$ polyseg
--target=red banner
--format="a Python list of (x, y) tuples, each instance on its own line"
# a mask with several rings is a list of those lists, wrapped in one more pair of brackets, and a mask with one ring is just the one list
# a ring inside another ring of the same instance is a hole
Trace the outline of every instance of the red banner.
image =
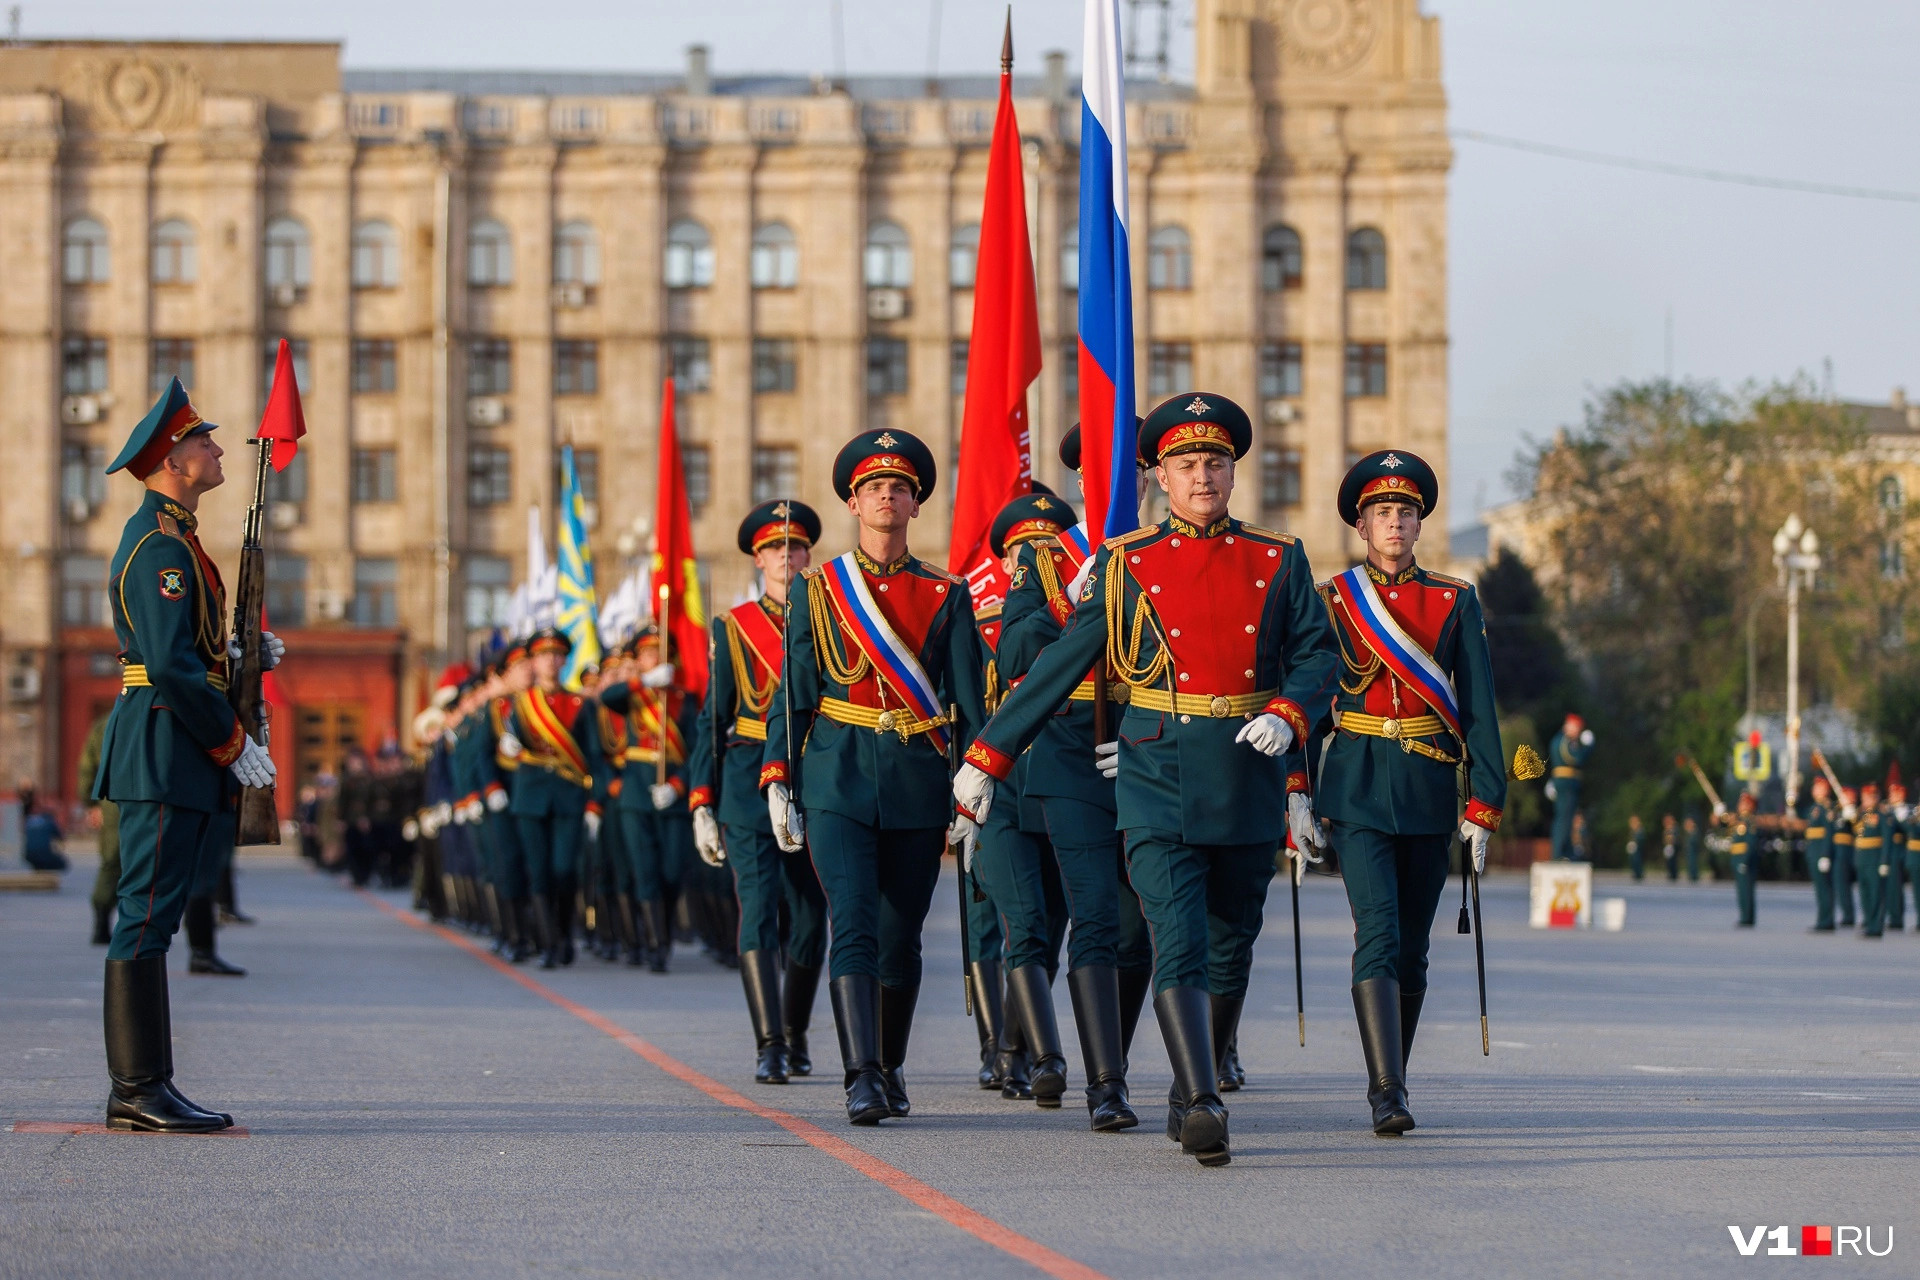
[(675, 392), (671, 377), (664, 384), (660, 438), (652, 581), (654, 594), (652, 604), (655, 620), (669, 634), (678, 653), (679, 683), (697, 698), (704, 698), (709, 676), (705, 614), (692, 535), (690, 506), (675, 418)]
[(279, 341), (270, 394), (256, 438), (275, 441), (271, 463), (276, 472), (283, 471), (294, 459), (298, 450), (298, 441), (306, 432), (300, 396), (288, 341), (283, 338)]

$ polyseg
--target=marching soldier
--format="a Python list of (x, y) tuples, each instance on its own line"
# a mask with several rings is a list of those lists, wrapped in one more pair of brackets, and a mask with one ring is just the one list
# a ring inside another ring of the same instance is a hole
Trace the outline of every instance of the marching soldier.
[(1888, 787), (1885, 809), (1889, 817), (1886, 853), (1886, 928), (1895, 931), (1904, 931), (1905, 884), (1908, 880), (1907, 863), (1909, 856), (1907, 834), (1910, 812), (1905, 785), (1893, 781)]
[(1736, 928), (1754, 928), (1755, 921), (1757, 865), (1760, 854), (1761, 834), (1754, 817), (1757, 803), (1752, 793), (1743, 790), (1736, 801), (1735, 813), (1725, 819), (1729, 826), (1729, 859), (1735, 882), (1738, 913)]
[(542, 969), (572, 964), (574, 955), (572, 920), (582, 839), (597, 834), (602, 808), (594, 795), (596, 774), (602, 767), (590, 709), (582, 697), (561, 688), (558, 676), (573, 646), (567, 635), (549, 627), (534, 635), (527, 647), (531, 684), (516, 694), (497, 748), (502, 757), (516, 761), (508, 809), (525, 858), (534, 927), (543, 944)]
[(1637, 883), (1644, 880), (1646, 835), (1642, 821), (1637, 813), (1629, 816), (1629, 826), (1626, 847), (1631, 878)]
[(1662, 815), (1661, 851), (1666, 873), (1666, 878), (1669, 883), (1677, 883), (1679, 871), (1679, 845), (1678, 824), (1674, 815), (1670, 813)]
[(1555, 859), (1575, 860), (1583, 856), (1574, 839), (1575, 818), (1578, 813), (1585, 765), (1593, 750), (1594, 737), (1579, 714), (1570, 712), (1549, 745), (1548, 762), (1550, 769), (1549, 780), (1544, 789), (1546, 796), (1555, 805), (1552, 832), (1552, 852)]
[(1687, 875), (1690, 883), (1698, 884), (1701, 872), (1701, 856), (1702, 834), (1698, 820), (1693, 814), (1689, 813), (1683, 820), (1683, 841)]
[(645, 964), (648, 958), (640, 936), (635, 861), (626, 838), (625, 825), (619, 815), (632, 736), (628, 718), (607, 708), (601, 698), (607, 689), (624, 684), (633, 673), (629, 646), (625, 646), (607, 654), (599, 673), (595, 693), (595, 721), (605, 768), (601, 797), (604, 814), (598, 841), (601, 862), (611, 886), (611, 901), (601, 909), (609, 912), (619, 954), (606, 955), (608, 960), (621, 959), (631, 968)]
[[(741, 522), (737, 539), (740, 551), (752, 558), (760, 577), (762, 595), (712, 620), (709, 690), (694, 730), (690, 796), (695, 846), (705, 863), (730, 866), (739, 910), (739, 964), (756, 1042), (756, 1081), (775, 1084), (812, 1072), (807, 1034), (826, 947), (826, 899), (804, 849), (786, 852), (777, 844), (758, 784), (773, 701), (778, 688), (792, 577), (809, 566), (811, 548), (822, 530), (818, 514), (803, 502), (784, 499), (760, 504)], [(780, 970), (780, 906), (786, 902), (790, 918), (784, 990)]]
[[(219, 840), (231, 841), (238, 787), (269, 785), (276, 771), (266, 749), (246, 734), (225, 696), (231, 654), (224, 621), (227, 602), (219, 573), (197, 538), (197, 509), (203, 495), (223, 482), (222, 451), (175, 378), (128, 438), (107, 473), (124, 469), (147, 486), (140, 509), (129, 519), (111, 564), (109, 593), (124, 683), (107, 725), (93, 797), (114, 802), (119, 810), (122, 860), (117, 917), (105, 966), (103, 1018), (111, 1091), (106, 1113), (111, 1128), (171, 1132), (208, 1132), (231, 1127), (232, 1117), (196, 1106), (174, 1088), (165, 956), (203, 859), (217, 856)], [(276, 665), (281, 644), (264, 635), (263, 665)]]
[(700, 708), (676, 680), (675, 653), (656, 626), (647, 626), (630, 641), (633, 676), (602, 689), (598, 701), (610, 711), (627, 719), (627, 742), (615, 809), (623, 846), (632, 863), (644, 947), (651, 973), (668, 973), (674, 937), (674, 919), (681, 886), (695, 851), (688, 805), (688, 744)]
[(1854, 862), (1859, 883), (1862, 937), (1877, 939), (1883, 936), (1887, 913), (1887, 896), (1890, 877), (1888, 861), (1894, 824), (1892, 816), (1881, 807), (1877, 783), (1867, 782), (1860, 789), (1859, 811), (1853, 825)]
[[(924, 443), (905, 431), (863, 432), (842, 448), (834, 463), (834, 487), (860, 525), (858, 548), (802, 575), (786, 634), (781, 696), (773, 701), (761, 779), (775, 838), (788, 853), (809, 847), (829, 905), (830, 993), (840, 1038), (849, 1121), (866, 1126), (911, 1110), (902, 1072), (921, 980), (920, 934), (938, 877), (950, 817), (948, 735), (970, 741), (983, 717), (982, 664), (966, 583), (911, 555), (907, 529), (935, 488), (936, 462)], [(952, 835), (972, 840), (970, 825), (954, 821)]]
[(1858, 819), (1857, 795), (1852, 789), (1841, 787), (1833, 830), (1833, 882), (1839, 910), (1838, 927), (1852, 930), (1856, 925), (1855, 891), (1858, 875), (1856, 863), (1854, 827)]
[[(1068, 984), (1088, 1078), (1087, 1101), (1094, 1131), (1119, 1131), (1137, 1124), (1127, 1089), (1126, 1068), (1132, 1037), (1152, 976), (1152, 949), (1138, 900), (1126, 876), (1124, 843), (1116, 822), (1114, 783), (1095, 766), (1094, 680), (1090, 671), (1060, 712), (1049, 719), (1024, 759), (1023, 808), (1038, 801), (1072, 914)], [(1073, 613), (1076, 589), (1094, 557), (1083, 521), (1047, 537), (1009, 538), (1016, 556), (1003, 617), (1001, 666), (1006, 677), (1023, 677), (1046, 646), (1058, 638)], [(1080, 435), (1077, 423), (1061, 441), (1060, 460), (1077, 473), (1080, 469)], [(1108, 725), (1117, 726), (1124, 709), (1125, 684), (1109, 681)], [(1216, 1034), (1231, 1045), (1227, 1000), (1211, 998)], [(1143, 468), (1137, 474), (1142, 486), (1150, 474)]]
[(1903, 881), (1912, 887), (1915, 901), (1916, 927), (1920, 929), (1920, 839), (1915, 838), (1920, 835), (1920, 813), (1906, 805), (1904, 788), (1899, 788), (1899, 797), (1896, 816), (1901, 826), (1901, 837), (1900, 846), (1903, 852)]
[[(1437, 478), (1428, 464), (1409, 452), (1388, 450), (1367, 455), (1351, 467), (1338, 492), (1339, 512), (1368, 546), (1365, 562), (1335, 577), (1321, 588), (1338, 635), (1342, 673), (1315, 808), (1329, 822), (1356, 928), (1352, 992), (1369, 1079), (1374, 1133), (1394, 1137), (1415, 1126), (1407, 1104), (1405, 1072), (1426, 993), (1430, 933), (1447, 874), (1451, 841), (1457, 831), (1478, 872), (1505, 803), (1506, 781), (1484, 622), (1473, 586), (1419, 567), (1414, 556), (1422, 525), (1439, 500)], [(1555, 761), (1584, 760), (1585, 742), (1579, 752), (1562, 751)], [(1578, 719), (1571, 717), (1564, 738), (1577, 738)]]
[(1834, 932), (1834, 890), (1835, 868), (1833, 854), (1833, 838), (1837, 815), (1831, 802), (1830, 785), (1825, 777), (1816, 776), (1811, 783), (1811, 800), (1804, 818), (1805, 859), (1815, 895), (1816, 919), (1811, 932)]
[(991, 817), (999, 781), (1103, 659), (1129, 693), (1116, 740), (1094, 748), (1102, 772), (1117, 776), (1115, 822), (1124, 835), (1128, 872), (1151, 929), (1155, 952), (1155, 1008), (1175, 1073), (1166, 1131), (1204, 1166), (1230, 1162), (1228, 1118), (1217, 1087), (1223, 1041), (1211, 1015), (1211, 997), (1242, 1001), (1276, 850), (1290, 830), (1306, 855), (1317, 840), (1297, 750), (1332, 691), (1336, 662), (1326, 614), (1315, 597), (1308, 559), (1294, 538), (1244, 524), (1227, 514), (1238, 460), (1251, 444), (1251, 425), (1243, 409), (1220, 395), (1176, 395), (1142, 424), (1138, 451), (1170, 498), (1165, 521), (1104, 542), (1080, 590), (1076, 610), (969, 749), (953, 790), (963, 819)]

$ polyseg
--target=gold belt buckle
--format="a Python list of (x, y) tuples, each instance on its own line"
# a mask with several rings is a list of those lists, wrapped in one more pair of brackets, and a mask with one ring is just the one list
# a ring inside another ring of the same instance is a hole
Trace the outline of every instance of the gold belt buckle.
[(876, 732), (885, 732), (895, 729), (895, 714), (892, 709), (880, 711), (876, 725)]
[(1208, 706), (1208, 714), (1213, 718), (1227, 718), (1231, 709), (1231, 703), (1229, 697), (1222, 695), (1213, 695), (1210, 700)]
[(1381, 735), (1388, 739), (1401, 740), (1403, 736), (1403, 727), (1399, 718), (1384, 718), (1381, 724)]

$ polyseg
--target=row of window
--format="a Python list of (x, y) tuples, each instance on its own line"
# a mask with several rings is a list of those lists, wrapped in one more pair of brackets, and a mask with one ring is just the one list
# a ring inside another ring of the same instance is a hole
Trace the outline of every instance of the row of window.
[[(352, 234), (349, 275), (355, 288), (393, 288), (400, 279), (400, 237), (391, 223), (377, 219), (357, 223)], [(683, 218), (669, 225), (664, 256), (664, 281), (671, 290), (704, 288), (712, 283), (715, 257), (711, 239), (702, 223)], [(898, 223), (883, 219), (869, 225), (862, 261), (864, 283), (870, 289), (911, 287), (915, 265), (908, 233)], [(268, 287), (304, 289), (311, 280), (311, 246), (307, 229), (296, 219), (280, 216), (267, 224), (265, 239), (265, 270)], [(749, 259), (750, 280), (755, 289), (791, 289), (799, 283), (799, 245), (791, 228), (773, 221), (754, 230)], [(467, 281), (481, 288), (511, 285), (515, 276), (512, 233), (501, 221), (485, 217), (467, 231)], [(103, 283), (111, 277), (108, 229), (96, 219), (82, 217), (67, 224), (63, 245), (63, 277), (68, 284)], [(596, 287), (601, 281), (600, 242), (592, 224), (569, 220), (556, 230), (552, 265), (554, 284)], [(1151, 230), (1148, 241), (1148, 287), (1158, 292), (1192, 289), (1192, 240), (1185, 227), (1170, 223)], [(154, 226), (150, 259), (152, 279), (161, 284), (191, 283), (197, 276), (197, 242), (192, 224), (174, 217)], [(1262, 241), (1262, 287), (1270, 293), (1301, 286), (1305, 259), (1299, 234), (1287, 225), (1268, 228)], [(1347, 239), (1346, 288), (1358, 291), (1387, 288), (1387, 243), (1377, 228), (1354, 229)], [(949, 281), (955, 289), (971, 289), (975, 283), (980, 227), (970, 223), (954, 229), (949, 250)], [(1078, 228), (1069, 227), (1063, 239), (1060, 264), (1063, 287), (1073, 291), (1078, 286)]]
[[(468, 343), (467, 392), (470, 396), (506, 396), (513, 388), (511, 341), (499, 338), (477, 338)], [(363, 394), (392, 393), (398, 385), (398, 352), (393, 339), (365, 338), (351, 341), (351, 390)], [(68, 396), (107, 390), (107, 339), (75, 335), (63, 339), (62, 388)], [(553, 386), (555, 395), (590, 395), (598, 392), (599, 352), (596, 340), (566, 339), (554, 343)], [(793, 392), (798, 385), (797, 342), (789, 338), (755, 338), (752, 349), (751, 376), (755, 393)], [(909, 343), (903, 338), (875, 337), (867, 340), (866, 383), (869, 396), (906, 395), (909, 390)], [(1264, 343), (1260, 348), (1259, 393), (1264, 400), (1300, 396), (1303, 388), (1303, 354), (1299, 342)], [(703, 337), (676, 334), (667, 339), (668, 368), (681, 392), (705, 392), (711, 389), (712, 367), (709, 341)], [(1158, 342), (1149, 345), (1148, 393), (1170, 396), (1193, 386), (1192, 343)], [(1355, 343), (1346, 347), (1345, 394), (1353, 399), (1387, 394), (1387, 347), (1383, 344)], [(193, 387), (197, 352), (193, 339), (153, 339), (150, 347), (151, 391), (156, 395), (174, 375)], [(951, 345), (950, 394), (964, 395), (968, 342), (958, 339)], [(303, 393), (308, 389), (308, 341), (292, 338), (289, 343), (297, 381)], [(1065, 344), (1060, 365), (1068, 398), (1077, 396), (1077, 345)], [(268, 387), (277, 355), (277, 339), (264, 346), (262, 388)]]

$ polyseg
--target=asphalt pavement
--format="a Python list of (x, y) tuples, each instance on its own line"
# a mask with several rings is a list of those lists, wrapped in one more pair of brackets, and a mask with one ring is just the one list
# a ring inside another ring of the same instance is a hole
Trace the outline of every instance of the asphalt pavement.
[(1534, 932), (1525, 927), (1525, 879), (1498, 875), (1484, 883), (1493, 1046), (1481, 1056), (1471, 939), (1455, 934), (1456, 890), (1435, 922), (1433, 983), (1409, 1078), (1418, 1129), (1400, 1141), (1371, 1136), (1348, 987), (1351, 923), (1339, 881), (1313, 876), (1302, 889), (1308, 1040), (1297, 1045), (1288, 892), (1275, 882), (1240, 1039), (1250, 1086), (1230, 1097), (1233, 1164), (1202, 1170), (1162, 1135), (1167, 1064), (1149, 1012), (1134, 1050), (1133, 1097), (1144, 1123), (1120, 1136), (1088, 1132), (1064, 982), (1057, 996), (1076, 1087), (1053, 1113), (977, 1090), (974, 1027), (963, 1013), (951, 882), (936, 897), (908, 1075), (913, 1117), (862, 1131), (844, 1124), (831, 1013), (823, 990), (814, 1021), (815, 1076), (785, 1087), (757, 1086), (739, 978), (684, 947), (665, 978), (588, 958), (560, 972), (506, 968), (409, 919), (403, 894), (360, 894), (290, 858), (243, 856), (239, 894), (259, 924), (222, 930), (222, 952), (251, 971), (243, 980), (186, 977), (183, 937), (172, 956), (177, 1081), (194, 1100), (234, 1112), (247, 1137), (185, 1138), (60, 1131), (101, 1121), (106, 1088), (99, 1018), (102, 950), (87, 945), (89, 865), (75, 867), (60, 894), (0, 894), (0, 1277), (440, 1276), (1231, 1277), (1747, 1276), (1789, 1263), (1740, 1257), (1727, 1227), (1869, 1225), (1888, 1258), (1835, 1258), (1843, 1269), (1914, 1276), (1914, 1119), (1920, 1108), (1920, 934), (1813, 935), (1807, 886), (1761, 886), (1758, 930), (1735, 931), (1732, 886), (1600, 881), (1598, 892), (1628, 898), (1625, 932)]

